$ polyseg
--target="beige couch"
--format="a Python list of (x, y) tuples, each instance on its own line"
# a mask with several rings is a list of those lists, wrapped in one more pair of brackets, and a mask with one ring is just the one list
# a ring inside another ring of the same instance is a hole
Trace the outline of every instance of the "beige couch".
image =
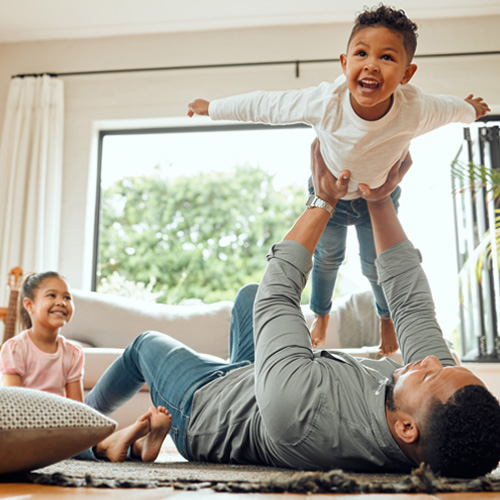
[[(64, 337), (80, 342), (84, 347), (86, 360), (85, 365), (84, 387), (86, 391), (90, 390), (107, 367), (139, 333), (149, 330), (156, 330), (170, 335), (196, 350), (224, 359), (228, 358), (228, 336), (232, 302), (220, 302), (213, 304), (192, 303), (188, 305), (176, 306), (154, 304), (93, 292), (73, 290), (75, 313), (72, 320), (63, 330)], [(375, 357), (379, 340), (379, 321), (375, 314), (371, 292), (367, 291), (338, 299), (334, 303), (325, 347), (347, 349), (355, 355)], [(148, 391), (146, 387), (138, 395), (112, 415), (121, 427), (133, 422), (140, 414), (146, 411), (151, 403)], [(303, 309), (308, 324), (312, 324), (313, 314), (305, 305)], [(397, 353), (394, 359), (401, 361)]]

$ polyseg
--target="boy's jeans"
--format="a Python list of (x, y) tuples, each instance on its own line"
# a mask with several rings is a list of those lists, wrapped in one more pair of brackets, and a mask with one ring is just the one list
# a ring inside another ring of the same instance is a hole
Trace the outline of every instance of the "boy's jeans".
[[(310, 308), (316, 314), (322, 316), (329, 314), (332, 306), (332, 298), (339, 268), (345, 257), (347, 230), (349, 225), (354, 225), (356, 229), (359, 243), (362, 274), (367, 277), (371, 285), (374, 295), (377, 313), (380, 318), (389, 318), (390, 314), (383, 290), (379, 285), (375, 263), (376, 255), (371, 222), (366, 202), (362, 197), (351, 200), (339, 200), (314, 253), (313, 269), (311, 275), (311, 289)], [(401, 190), (399, 186), (390, 194), (397, 211)], [(313, 195), (313, 188), (310, 180), (309, 191)]]
[(198, 353), (176, 340), (163, 333), (153, 332), (146, 332), (138, 336), (134, 342), (127, 347), (122, 355), (106, 371), (85, 399), (86, 404), (105, 414), (110, 414), (140, 390), (145, 382), (148, 386), (154, 406), (165, 406), (172, 415), (170, 434), (182, 456), (190, 460), (187, 435), (194, 392), (204, 385), (234, 369), (254, 362), (253, 315), (253, 305), (257, 289), (256, 283), (244, 286), (238, 293), (232, 311), (229, 336), (230, 361)]

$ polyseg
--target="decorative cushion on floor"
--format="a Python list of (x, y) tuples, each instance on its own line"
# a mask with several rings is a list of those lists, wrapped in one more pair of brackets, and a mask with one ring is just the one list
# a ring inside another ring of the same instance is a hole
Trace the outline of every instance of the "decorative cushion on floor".
[(36, 469), (70, 457), (96, 444), (114, 431), (117, 423), (84, 404), (70, 399), (36, 390), (14, 387), (0, 387), (0, 474)]

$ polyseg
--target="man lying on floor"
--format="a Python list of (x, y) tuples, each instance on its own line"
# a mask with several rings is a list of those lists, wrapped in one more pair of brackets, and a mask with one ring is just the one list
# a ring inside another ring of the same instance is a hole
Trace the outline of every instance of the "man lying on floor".
[(400, 180), (399, 164), (394, 166), (384, 186), (373, 191), (362, 185), (373, 225), (379, 277), (391, 310), (405, 367), (387, 358), (380, 360), (358, 359), (336, 350), (312, 350), (309, 332), (300, 308), (301, 295), (311, 268), (313, 252), (337, 202), (346, 192), (350, 172), (344, 171), (336, 180), (323, 163), (317, 142), (313, 147), (313, 177), (315, 192), (325, 206), (306, 209), (282, 241), (272, 247), (268, 256), (268, 266), (260, 285), (248, 285), (239, 292), (233, 308), (230, 332), (230, 360), (225, 362), (197, 353), (161, 332), (142, 333), (109, 368), (86, 398), (86, 404), (106, 414), (111, 413), (147, 383), (155, 406), (164, 406), (172, 415), (171, 435), (180, 453), (188, 460), (246, 464), (259, 464), (300, 469), (340, 469), (358, 471), (408, 471), (425, 460), (437, 474), (458, 477), (473, 477), (487, 473), (496, 467), (500, 458), (500, 405), (477, 377), (467, 369), (456, 365), (437, 323), (431, 293), (421, 265), (421, 256), (405, 235), (389, 195)]

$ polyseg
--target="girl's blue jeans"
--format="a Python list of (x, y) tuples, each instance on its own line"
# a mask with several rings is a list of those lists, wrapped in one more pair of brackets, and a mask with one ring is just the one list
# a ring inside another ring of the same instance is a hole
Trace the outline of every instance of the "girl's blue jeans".
[[(348, 226), (355, 226), (358, 236), (362, 274), (368, 278), (373, 291), (377, 313), (380, 318), (389, 318), (390, 314), (384, 293), (378, 282), (377, 272), (375, 263), (376, 255), (371, 220), (369, 215), (366, 201), (362, 198), (350, 200), (339, 200), (314, 253), (313, 268), (311, 275), (311, 287), (310, 308), (317, 315), (323, 316), (329, 314), (332, 306), (332, 299), (339, 268), (345, 257), (347, 232)], [(401, 190), (399, 186), (390, 194), (397, 211), (399, 207), (399, 201)], [(315, 193), (310, 179), (309, 184), (309, 194)]]
[[(124, 352), (106, 371), (85, 399), (85, 403), (104, 414), (110, 414), (140, 390), (144, 383), (148, 385), (153, 405), (166, 407), (173, 417), (170, 434), (178, 450), (185, 459), (191, 459), (187, 439), (187, 435), (194, 393), (197, 389), (234, 369), (254, 362), (253, 313), (253, 306), (258, 284), (250, 284), (243, 287), (237, 294), (232, 311), (229, 336), (229, 349), (230, 357), (227, 361), (208, 355), (198, 353), (176, 340), (163, 333), (155, 332), (146, 332), (141, 334), (126, 348)], [(90, 458), (81, 455), (77, 458)]]

